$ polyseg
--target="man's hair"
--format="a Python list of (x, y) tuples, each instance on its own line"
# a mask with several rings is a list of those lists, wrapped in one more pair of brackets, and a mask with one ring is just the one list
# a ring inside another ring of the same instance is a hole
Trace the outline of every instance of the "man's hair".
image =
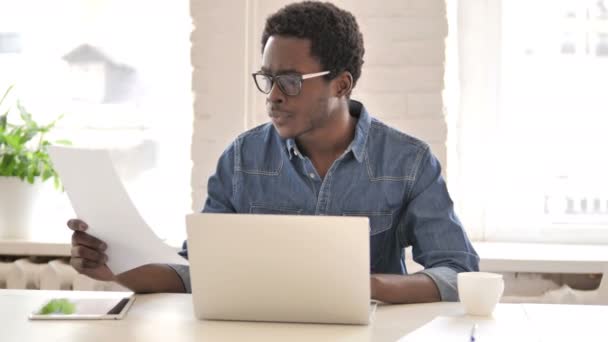
[(350, 12), (343, 10), (328, 2), (324, 3), (320, 2), (306, 1), (288, 5), (267, 18), (262, 38), (262, 53), (269, 38), (274, 35), (307, 39), (311, 41), (311, 55), (317, 58), (324, 69), (332, 72), (324, 77), (327, 79), (333, 79), (340, 73), (344, 71), (350, 72), (353, 78), (353, 88), (361, 74), (364, 51), (363, 38), (355, 18)]

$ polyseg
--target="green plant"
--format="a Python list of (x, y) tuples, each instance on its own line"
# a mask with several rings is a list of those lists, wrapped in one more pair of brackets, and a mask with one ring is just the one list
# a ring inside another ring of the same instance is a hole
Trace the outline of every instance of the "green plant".
[[(47, 149), (52, 143), (45, 139), (45, 135), (54, 127), (57, 121), (61, 119), (62, 115), (48, 125), (40, 125), (32, 119), (32, 116), (20, 102), (16, 100), (16, 107), (22, 121), (22, 123), (18, 124), (8, 122), (8, 116), (13, 107), (9, 106), (0, 117), (0, 176), (11, 177), (17, 177), (31, 184), (39, 177), (43, 182), (53, 177), (55, 187), (60, 189), (60, 181), (57, 173), (53, 166), (49, 155)], [(1, 106), (14, 86), (10, 86), (6, 91), (0, 100), (0, 106)], [(68, 145), (71, 143), (65, 140), (54, 141), (54, 144)]]

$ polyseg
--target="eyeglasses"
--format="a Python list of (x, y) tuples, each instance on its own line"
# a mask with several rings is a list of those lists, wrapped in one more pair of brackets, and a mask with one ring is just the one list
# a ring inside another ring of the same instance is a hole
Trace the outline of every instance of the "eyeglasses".
[(302, 84), (304, 80), (329, 74), (331, 71), (325, 71), (316, 73), (306, 74), (303, 75), (294, 73), (276, 75), (276, 76), (266, 74), (260, 71), (252, 74), (255, 83), (260, 92), (266, 94), (270, 93), (275, 82), (276, 82), (282, 92), (288, 96), (297, 96), (301, 92)]

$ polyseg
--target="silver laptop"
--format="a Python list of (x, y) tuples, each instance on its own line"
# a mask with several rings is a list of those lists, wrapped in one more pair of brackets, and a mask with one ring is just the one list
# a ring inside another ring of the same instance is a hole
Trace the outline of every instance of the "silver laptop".
[(197, 318), (205, 319), (285, 322), (359, 324), (368, 324), (374, 307), (370, 307), (370, 279), (369, 226), (368, 219), (362, 217), (301, 216), (234, 214), (192, 214), (187, 216), (187, 232), (194, 311)]

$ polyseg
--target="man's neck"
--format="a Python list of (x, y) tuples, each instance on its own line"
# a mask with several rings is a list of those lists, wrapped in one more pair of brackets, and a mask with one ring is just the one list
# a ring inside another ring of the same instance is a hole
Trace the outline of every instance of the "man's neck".
[(302, 152), (309, 157), (322, 177), (334, 161), (343, 154), (353, 140), (355, 135), (355, 130), (357, 122), (357, 118), (351, 116), (348, 110), (348, 105), (340, 106), (337, 112), (333, 114), (330, 122), (326, 125), (303, 137), (297, 138), (297, 143)]

